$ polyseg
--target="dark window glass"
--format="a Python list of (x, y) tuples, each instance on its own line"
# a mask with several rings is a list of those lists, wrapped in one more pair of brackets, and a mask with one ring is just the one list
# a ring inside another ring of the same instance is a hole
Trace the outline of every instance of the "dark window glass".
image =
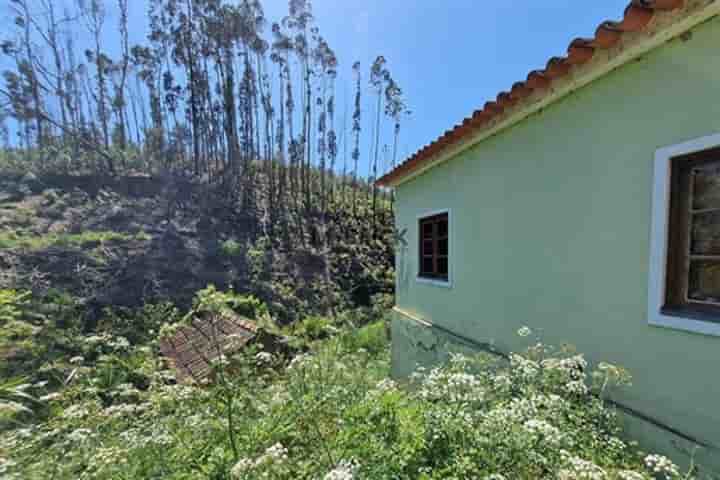
[(448, 235), (448, 224), (447, 219), (446, 221), (438, 222), (437, 227), (438, 225), (438, 236), (442, 237)]
[(427, 223), (423, 225), (423, 230), (422, 228), (423, 234), (423, 238), (429, 238), (431, 239), (433, 235), (433, 224), (431, 223)]
[(433, 243), (432, 239), (428, 240), (424, 240), (423, 242), (423, 246), (422, 255), (428, 255), (432, 256), (433, 254)]
[(443, 258), (438, 258), (438, 273), (447, 277), (448, 273), (448, 258), (446, 257), (441, 257)]
[(420, 239), (419, 253), (420, 257), (419, 263), (420, 267), (419, 277), (443, 280), (448, 280), (449, 232), (448, 217), (447, 213), (434, 216), (421, 219), (419, 223)]
[(438, 242), (438, 254), (440, 255), (447, 256), (448, 254), (448, 238), (443, 238), (445, 239), (439, 239)]
[(423, 272), (427, 274), (433, 271), (433, 258), (431, 257), (429, 258), (424, 258), (423, 261)]

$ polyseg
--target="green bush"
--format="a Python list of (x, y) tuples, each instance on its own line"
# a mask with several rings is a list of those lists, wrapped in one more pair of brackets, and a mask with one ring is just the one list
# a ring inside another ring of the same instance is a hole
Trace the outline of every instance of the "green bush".
[(201, 312), (221, 313), (225, 311), (231, 311), (249, 318), (257, 320), (267, 316), (267, 308), (262, 301), (253, 296), (243, 295), (238, 294), (231, 290), (225, 291), (219, 291), (215, 286), (211, 285), (206, 288), (197, 292), (193, 303), (193, 307), (187, 316), (190, 317)]
[(23, 310), (27, 304), (31, 292), (19, 292), (15, 290), (0, 289), (0, 325), (4, 325), (8, 322), (17, 321), (23, 316)]
[(377, 322), (365, 326), (359, 329), (350, 331), (343, 336), (343, 342), (348, 349), (357, 350), (364, 350), (375, 356), (388, 349), (389, 345), (389, 340), (387, 334), (387, 328), (385, 322)]
[(337, 329), (333, 325), (333, 321), (327, 317), (319, 316), (309, 316), (292, 325), (292, 329), (291, 330), (294, 335), (308, 340), (316, 340), (326, 338)]
[(181, 315), (178, 309), (170, 302), (144, 304), (142, 308), (137, 309), (125, 308), (107, 308), (98, 324), (98, 329), (109, 334), (113, 334), (127, 338), (131, 344), (144, 344), (155, 338), (164, 325), (174, 323), (180, 320)]
[(225, 256), (230, 257), (239, 257), (242, 253), (242, 245), (234, 239), (230, 239), (225, 241), (221, 245), (221, 251)]

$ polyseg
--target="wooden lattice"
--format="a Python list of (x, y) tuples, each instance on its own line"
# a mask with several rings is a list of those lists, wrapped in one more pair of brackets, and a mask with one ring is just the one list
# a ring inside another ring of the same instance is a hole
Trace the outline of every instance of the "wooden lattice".
[(160, 350), (176, 371), (178, 381), (201, 381), (208, 378), (212, 372), (211, 363), (222, 355), (229, 356), (239, 352), (259, 334), (256, 324), (250, 320), (233, 314), (207, 314), (201, 317), (197, 317), (187, 326), (180, 327), (176, 333), (170, 337), (163, 339), (160, 344)]

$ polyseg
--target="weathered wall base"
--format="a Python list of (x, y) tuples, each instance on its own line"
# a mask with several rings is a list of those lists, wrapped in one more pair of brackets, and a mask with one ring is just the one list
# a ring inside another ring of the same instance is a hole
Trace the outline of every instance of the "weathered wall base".
[[(431, 324), (398, 309), (393, 311), (392, 332), (392, 377), (399, 380), (406, 378), (416, 370), (418, 366), (429, 367), (447, 362), (450, 353), (472, 354), (491, 351), (504, 357), (505, 353), (499, 346), (490, 343), (485, 343), (468, 338), (458, 332), (452, 332)], [(684, 437), (682, 432), (673, 433), (673, 426), (665, 425), (650, 418), (643, 418), (642, 412), (634, 413), (626, 410), (620, 403), (618, 407), (627, 437), (639, 441), (645, 450), (662, 453), (681, 463), (684, 468), (688, 468), (693, 460), (701, 469), (700, 479), (720, 478), (720, 449), (710, 445), (702, 447)]]

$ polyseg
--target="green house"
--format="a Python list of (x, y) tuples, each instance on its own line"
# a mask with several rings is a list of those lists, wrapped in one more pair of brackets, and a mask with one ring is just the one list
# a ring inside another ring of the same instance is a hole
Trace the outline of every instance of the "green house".
[(625, 414), (628, 433), (649, 447), (677, 458), (691, 458), (720, 472), (720, 16), (719, 0), (656, 0), (631, 3), (621, 21), (601, 23), (593, 38), (573, 40), (565, 57), (552, 58), (544, 69), (532, 73), (379, 180), (379, 184), (395, 189), (397, 229), (404, 232), (397, 251), (397, 297), (393, 321), (393, 375), (407, 377), (419, 364), (441, 363), (452, 349), (481, 350), (488, 347), (507, 352), (524, 350), (528, 343), (515, 332), (527, 325), (548, 344), (572, 343), (592, 362), (609, 361), (626, 367), (633, 375), (633, 386), (613, 399)]

